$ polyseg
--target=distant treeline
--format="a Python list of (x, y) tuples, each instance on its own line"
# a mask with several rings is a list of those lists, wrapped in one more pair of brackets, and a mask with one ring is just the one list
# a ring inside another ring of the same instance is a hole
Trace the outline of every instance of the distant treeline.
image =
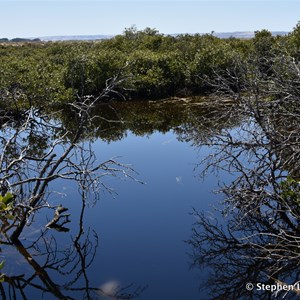
[(107, 40), (97, 41), (48, 42), (38, 43), (31, 41), (27, 43), (21, 43), (17, 48), (15, 44), (5, 43), (0, 46), (0, 99), (2, 104), (19, 106), (26, 105), (55, 105), (65, 103), (77, 97), (89, 95), (97, 95), (109, 84), (113, 84), (115, 93), (110, 93), (109, 97), (114, 98), (139, 99), (156, 99), (174, 96), (185, 97), (184, 96), (210, 94), (216, 87), (210, 83), (217, 81), (219, 75), (230, 77), (239, 76), (239, 71), (236, 67), (238, 61), (252, 64), (257, 67), (267, 76), (272, 76), (272, 63), (283, 55), (291, 56), (297, 63), (300, 58), (300, 24), (299, 22), (288, 36), (272, 36), (271, 32), (266, 30), (256, 31), (253, 39), (239, 39), (235, 38), (221, 39), (209, 34), (202, 35), (198, 34), (192, 35), (187, 34), (174, 36), (160, 34), (157, 30), (149, 28), (138, 30), (134, 27), (128, 28), (121, 34)]
[(42, 41), (38, 38), (31, 39), (25, 38), (15, 38), (11, 39), (5, 38), (0, 38), (0, 43), (3, 42), (1, 43), (5, 42), (3, 43), (12, 42), (14, 43), (19, 42), (40, 42)]

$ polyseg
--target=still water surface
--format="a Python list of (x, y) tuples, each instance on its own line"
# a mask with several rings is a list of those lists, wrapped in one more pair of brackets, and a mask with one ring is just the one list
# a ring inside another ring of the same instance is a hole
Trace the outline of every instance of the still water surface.
[[(130, 164), (134, 170), (133, 179), (104, 177), (103, 182), (112, 189), (113, 193), (103, 190), (99, 194), (89, 193), (86, 198), (87, 206), (81, 220), (82, 198), (75, 182), (57, 180), (51, 186), (57, 193), (51, 196), (51, 203), (57, 205), (61, 203), (69, 209), (71, 223), (67, 224), (70, 232), (51, 232), (53, 238), (47, 240), (44, 255), (40, 255), (40, 249), (45, 246), (31, 246), (27, 250), (37, 254), (36, 260), (44, 267), (50, 265), (51, 259), (42, 260), (46, 257), (62, 259), (73, 255), (71, 244), (80, 230), (78, 224), (82, 221), (87, 243), (82, 243), (80, 255), (88, 258), (83, 261), (74, 256), (74, 267), (70, 265), (68, 271), (59, 272), (61, 267), (56, 264), (49, 268), (48, 273), (54, 282), (65, 281), (64, 288), (68, 289), (74, 299), (81, 299), (76, 289), (83, 281), (110, 294), (116, 289), (129, 286), (130, 290), (138, 289), (139, 299), (148, 300), (200, 299), (205, 297), (200, 288), (200, 284), (207, 276), (207, 271), (191, 267), (191, 260), (189, 256), (192, 250), (186, 242), (190, 237), (195, 218), (191, 213), (194, 208), (208, 213), (221, 198), (212, 192), (218, 187), (218, 181), (215, 175), (209, 173), (203, 181), (198, 178), (201, 167), (195, 168), (198, 162), (211, 153), (208, 147), (197, 148), (193, 138), (189, 138), (189, 134), (201, 130), (201, 114), (205, 113), (203, 107), (184, 105), (175, 106), (171, 103), (152, 104), (154, 103), (135, 103), (134, 109), (129, 105), (125, 111), (124, 104), (115, 105), (113, 109), (103, 106), (98, 114), (103, 110), (105, 118), (87, 133), (84, 143), (90, 143), (96, 158), (100, 162), (114, 157), (119, 162)], [(7, 265), (5, 272), (9, 275), (31, 272), (32, 259), (13, 248), (6, 247), (3, 256)], [(32, 242), (40, 236), (40, 224), (44, 224), (45, 214), (38, 214), (30, 229), (26, 229), (21, 240), (24, 244)], [(42, 294), (42, 289), (29, 284), (29, 299), (38, 299), (43, 295), (47, 299), (56, 299), (60, 297), (56, 292)], [(217, 115), (214, 120), (217, 130), (223, 127)], [(75, 270), (79, 265), (83, 266), (84, 272)], [(84, 279), (76, 279), (77, 274), (83, 274)], [(46, 214), (47, 222), (52, 218)], [(103, 299), (103, 295), (99, 295), (99, 299)], [(108, 124), (106, 129), (103, 123)]]
[(95, 148), (104, 155), (114, 154), (115, 155), (122, 154), (123, 160), (130, 162), (139, 173), (139, 178), (146, 184), (138, 184), (134, 182), (115, 182), (114, 186), (119, 195), (114, 200), (109, 197), (103, 197), (94, 209), (87, 213), (87, 219), (98, 231), (102, 244), (99, 257), (94, 265), (94, 273), (98, 271), (102, 282), (113, 280), (127, 284), (131, 282), (149, 286), (141, 296), (141, 299), (197, 299), (199, 284), (199, 273), (189, 269), (190, 260), (187, 254), (190, 250), (188, 245), (184, 241), (189, 239), (194, 218), (190, 214), (193, 207), (203, 210), (209, 210), (209, 206), (213, 204), (214, 197), (210, 191), (217, 186), (212, 176), (203, 183), (194, 176), (198, 175), (193, 171), (194, 165), (198, 158), (199, 153), (187, 143), (179, 142), (172, 131), (165, 134), (157, 132), (147, 137), (139, 137), (129, 134), (124, 140), (107, 145), (96, 143)]

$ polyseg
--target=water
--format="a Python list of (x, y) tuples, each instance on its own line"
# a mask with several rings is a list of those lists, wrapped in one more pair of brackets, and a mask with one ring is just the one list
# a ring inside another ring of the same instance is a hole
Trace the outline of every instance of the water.
[[(209, 277), (208, 268), (191, 268), (193, 248), (186, 241), (191, 239), (193, 227), (198, 218), (191, 214), (194, 209), (208, 215), (224, 196), (212, 193), (218, 188), (218, 176), (210, 172), (203, 180), (198, 177), (203, 167), (198, 163), (213, 152), (213, 148), (202, 145), (224, 129), (235, 131), (240, 124), (240, 118), (223, 118), (225, 106), (209, 108), (198, 99), (188, 102), (157, 102), (120, 103), (109, 106), (100, 106), (95, 114), (99, 117), (86, 128), (78, 144), (89, 151), (84, 151), (79, 147), (72, 150), (73, 156), (62, 165), (60, 175), (84, 159), (86, 164), (90, 161), (90, 168), (113, 157), (116, 163), (130, 164), (134, 172), (123, 166), (111, 166), (126, 173), (116, 172), (116, 176), (101, 176), (101, 189), (96, 177), (87, 178), (88, 182), (97, 186), (88, 190), (78, 188), (79, 178), (83, 178), (87, 173), (80, 173), (71, 180), (58, 179), (49, 183), (48, 192), (41, 204), (51, 206), (37, 210), (31, 223), (26, 226), (19, 238), (19, 243), (3, 246), (2, 258), (6, 263), (2, 271), (7, 277), (2, 294), (18, 295), (16, 299), (22, 299), (24, 293), (30, 299), (82, 299), (130, 299), (136, 296), (142, 300), (206, 299), (208, 294), (199, 286)], [(30, 126), (28, 133), (31, 149), (46, 150), (59, 132), (51, 129), (48, 138), (45, 130), (42, 145)], [(65, 230), (46, 229), (44, 225), (53, 219), (55, 207), (60, 204), (67, 208), (69, 216), (61, 219), (67, 222), (61, 227)], [(67, 111), (57, 117), (69, 133), (78, 126), (72, 113)], [(27, 167), (26, 178), (39, 173), (40, 168), (34, 160)], [(57, 154), (61, 155), (68, 144), (65, 140), (58, 147)], [(24, 194), (29, 195), (35, 187), (30, 182), (24, 189)], [(232, 175), (222, 172), (222, 181), (231, 181)], [(112, 175), (114, 171), (101, 170)], [(22, 133), (22, 143), (26, 142)], [(219, 219), (220, 225), (225, 221)]]
[[(100, 276), (103, 282), (115, 281), (127, 284), (131, 282), (149, 286), (141, 296), (141, 299), (197, 299), (199, 284), (197, 274), (189, 270), (188, 245), (183, 242), (189, 238), (194, 220), (190, 213), (193, 207), (208, 210), (212, 200), (211, 185), (199, 182), (193, 168), (198, 155), (190, 145), (177, 141), (174, 133), (169, 132), (165, 134), (155, 133), (147, 138), (137, 137), (131, 134), (124, 140), (102, 147), (103, 155), (116, 154), (122, 149), (122, 159), (131, 162), (135, 170), (140, 173), (139, 178), (146, 184), (138, 184), (134, 182), (117, 182), (114, 186), (119, 195), (114, 199), (104, 197), (96, 208), (87, 214), (90, 225), (97, 228), (102, 241), (101, 254), (96, 264), (103, 272)], [(101, 148), (100, 142), (95, 149)]]
[[(198, 174), (194, 169), (199, 157), (199, 152), (188, 143), (184, 143), (177, 140), (177, 136), (173, 131), (165, 133), (156, 132), (145, 137), (141, 137), (128, 132), (126, 138), (108, 144), (98, 139), (93, 145), (93, 149), (102, 161), (111, 157), (121, 156), (118, 160), (132, 165), (133, 169), (138, 173), (133, 176), (142, 183), (131, 180), (107, 179), (105, 184), (111, 186), (117, 194), (101, 193), (99, 201), (86, 210), (84, 223), (85, 227), (95, 230), (99, 238), (99, 246), (94, 260), (88, 271), (91, 285), (99, 287), (104, 286), (110, 283), (125, 286), (129, 285), (147, 287), (138, 299), (198, 299), (201, 278), (206, 274), (190, 268), (191, 262), (188, 254), (191, 250), (189, 246), (185, 241), (190, 238), (192, 226), (196, 219), (191, 215), (193, 207), (200, 210), (209, 211), (218, 198), (211, 191), (217, 188), (217, 181), (213, 175), (208, 177), (203, 181), (198, 178)], [(80, 206), (80, 199), (75, 193), (64, 200), (69, 206)], [(93, 194), (89, 202), (93, 202)], [(78, 210), (72, 214), (79, 214)]]

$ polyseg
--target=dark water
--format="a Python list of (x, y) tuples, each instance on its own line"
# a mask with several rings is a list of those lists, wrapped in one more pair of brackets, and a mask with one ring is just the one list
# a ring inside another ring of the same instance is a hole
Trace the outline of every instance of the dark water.
[(122, 160), (131, 162), (136, 170), (140, 172), (139, 178), (146, 184), (141, 185), (134, 182), (116, 182), (114, 186), (119, 195), (114, 199), (104, 196), (92, 211), (87, 213), (90, 225), (96, 227), (102, 241), (99, 258), (95, 264), (99, 269), (104, 270), (99, 276), (102, 282), (116, 281), (124, 284), (132, 282), (148, 286), (140, 299), (197, 299), (199, 283), (198, 273), (189, 269), (189, 260), (187, 253), (190, 249), (184, 241), (188, 239), (194, 219), (190, 214), (193, 206), (207, 211), (214, 197), (211, 193), (211, 189), (215, 184), (212, 177), (205, 184), (198, 181), (193, 170), (198, 153), (188, 144), (178, 142), (174, 133), (170, 132), (163, 134), (158, 132), (146, 137), (137, 137), (130, 134), (122, 141), (101, 147), (100, 142), (95, 148), (105, 155), (116, 154), (122, 149)]
[[(83, 299), (84, 296), (90, 299), (105, 297), (102, 292), (112, 295), (118, 290), (118, 297), (130, 297), (135, 295), (142, 299), (198, 299), (201, 294), (199, 288), (201, 280), (206, 276), (206, 270), (191, 269), (190, 247), (186, 242), (190, 237), (195, 217), (191, 215), (193, 207), (208, 212), (219, 197), (211, 193), (217, 186), (216, 176), (210, 175), (203, 181), (198, 178), (200, 170), (195, 168), (200, 159), (208, 154), (210, 150), (206, 146), (199, 150), (188, 137), (191, 132), (202, 126), (201, 117), (205, 113), (205, 105), (200, 105), (197, 100), (189, 102), (150, 102), (124, 103), (100, 106), (95, 114), (101, 117), (86, 130), (81, 145), (88, 145), (93, 153), (95, 162), (101, 162), (112, 158), (119, 163), (129, 164), (134, 171), (127, 171), (132, 178), (119, 174), (115, 177), (104, 176), (102, 189), (90, 190), (84, 197), (86, 206), (83, 212), (82, 191), (74, 180), (66, 181), (59, 179), (52, 181), (48, 188), (56, 193), (49, 193), (47, 205), (62, 205), (68, 209), (70, 223), (66, 223), (67, 232), (58, 232), (52, 229), (45, 230), (45, 224), (51, 220), (54, 211), (42, 210), (37, 212), (32, 222), (25, 227), (19, 239), (22, 245), (3, 246), (1, 257), (5, 262), (4, 275), (14, 278), (13, 284), (6, 286), (3, 282), (4, 290), (20, 299), (26, 294), (29, 299), (55, 299), (69, 296), (73, 299)], [(43, 146), (43, 128), (35, 128), (35, 150)], [(63, 120), (65, 128), (75, 126), (72, 116), (66, 112), (62, 113), (57, 120)], [(216, 110), (214, 120), (217, 129), (221, 127)], [(79, 234), (80, 245), (76, 252), (74, 241)], [(25, 140), (34, 133), (30, 130), (27, 137), (26, 132), (19, 135)], [(58, 147), (55, 151), (59, 156), (63, 153), (62, 148)]]
[[(257, 270), (256, 262), (245, 267), (243, 258), (249, 249), (249, 245), (244, 246), (237, 238), (244, 237), (242, 222), (223, 230), (234, 216), (225, 219), (213, 207), (219, 207), (224, 195), (212, 193), (226, 183), (230, 189), (245, 187), (245, 182), (229, 185), (237, 178), (238, 158), (245, 162), (245, 175), (259, 162), (264, 161), (258, 155), (266, 156), (261, 149), (249, 160), (243, 152), (228, 163), (229, 154), (241, 149), (240, 142), (229, 150), (225, 147), (216, 155), (217, 149), (211, 142), (217, 135), (225, 145), (225, 137), (232, 141), (232, 136), (238, 139), (243, 131), (251, 141), (250, 133), (254, 125), (244, 125), (242, 114), (232, 114), (230, 119), (226, 112), (232, 110), (231, 104), (226, 102), (221, 105), (209, 104), (208, 99), (187, 99), (179, 101), (120, 103), (99, 106), (89, 117), (93, 121), (80, 129), (80, 136), (76, 136), (76, 147), (68, 148), (79, 125), (75, 115), (70, 109), (56, 113), (47, 120), (34, 118), (27, 122), (30, 126), (20, 127), (17, 120), (2, 127), (2, 140), (7, 142), (9, 135), (14, 137), (14, 147), (3, 143), (2, 150), (8, 159), (2, 161), (2, 177), (11, 172), (10, 189), (15, 195), (14, 208), (8, 209), (15, 217), (10, 220), (7, 212), (1, 212), (1, 259), (4, 263), (0, 292), (3, 299), (152, 299), (160, 300), (209, 299), (209, 288), (202, 285), (215, 274), (216, 283), (230, 291), (230, 299), (253, 298), (251, 294), (245, 294), (244, 282), (255, 282), (250, 269)], [(56, 157), (61, 157), (66, 149), (70, 149), (56, 172), (61, 175), (47, 183), (38, 202), (34, 202), (34, 190), (40, 191), (42, 184), (39, 179), (43, 174), (42, 170), (55, 165), (56, 158), (42, 158), (52, 145)], [(223, 158), (219, 162), (220, 172), (209, 170), (203, 178), (199, 176), (206, 166), (201, 161), (213, 154)], [(59, 205), (69, 210), (63, 210), (58, 226), (45, 226), (53, 221)], [(255, 230), (264, 229), (265, 223), (254, 219)], [(14, 158), (26, 152), (28, 156), (15, 162)], [(88, 172), (104, 161), (108, 162), (93, 172)], [(18, 228), (23, 228), (18, 237), (14, 237)], [(240, 258), (234, 255), (245, 249)], [(234, 206), (242, 211), (240, 202)], [(217, 272), (211, 273), (210, 263)], [(1, 179), (2, 191), (6, 181)], [(248, 221), (243, 226), (247, 227), (253, 221)], [(25, 222), (22, 226), (22, 218), (25, 214)], [(204, 226), (212, 220), (212, 226)], [(261, 134), (256, 130), (256, 139)], [(195, 223), (202, 224), (200, 230)], [(219, 220), (213, 223), (214, 216)], [(257, 170), (266, 169), (260, 166)]]
[(185, 242), (190, 237), (191, 229), (195, 219), (191, 214), (193, 207), (208, 212), (218, 197), (211, 192), (218, 187), (215, 176), (208, 176), (204, 181), (200, 181), (194, 168), (200, 157), (208, 154), (209, 149), (204, 148), (200, 151), (192, 146), (190, 142), (178, 141), (178, 136), (170, 124), (163, 133), (158, 129), (148, 134), (138, 136), (128, 130), (125, 137), (118, 141), (109, 143), (98, 140), (93, 144), (94, 151), (100, 154), (100, 159), (106, 159), (112, 156), (122, 156), (120, 160), (131, 165), (139, 174), (133, 175), (144, 183), (142, 184), (129, 180), (124, 181), (116, 180), (110, 184), (118, 194), (114, 199), (108, 195), (100, 196), (100, 202), (86, 212), (86, 224), (95, 229), (100, 238), (100, 244), (99, 251), (91, 269), (92, 274), (97, 274), (96, 284), (100, 285), (111, 282), (117, 282), (121, 285), (132, 283), (148, 287), (141, 295), (139, 299), (199, 299), (199, 284), (203, 273), (190, 268), (191, 261), (188, 255), (190, 248)]
[(128, 181), (115, 181), (111, 184), (118, 194), (114, 200), (111, 196), (102, 196), (99, 203), (86, 213), (87, 224), (96, 230), (100, 238), (100, 244), (99, 251), (91, 269), (93, 274), (97, 274), (98, 286), (107, 282), (119, 282), (122, 286), (131, 283), (149, 286), (142, 295), (140, 299), (181, 299), (185, 297), (193, 298), (197, 293), (197, 281), (193, 272), (189, 272), (188, 258), (186, 254), (188, 247), (184, 242), (189, 236), (193, 219), (189, 214), (192, 206), (207, 207), (209, 191), (198, 182), (193, 176), (193, 161), (195, 154), (189, 146), (177, 141), (172, 132), (164, 134), (157, 133), (145, 138), (130, 134), (124, 140), (107, 145), (96, 143), (95, 150), (102, 153), (102, 157), (122, 154), (122, 161), (131, 163), (135, 169), (141, 174), (136, 177), (142, 180), (145, 184)]

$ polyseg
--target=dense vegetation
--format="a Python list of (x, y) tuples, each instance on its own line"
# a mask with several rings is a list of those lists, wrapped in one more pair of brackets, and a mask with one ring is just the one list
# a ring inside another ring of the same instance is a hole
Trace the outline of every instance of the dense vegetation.
[(19, 109), (23, 106), (32, 105), (38, 106), (62, 104), (71, 100), (76, 96), (98, 95), (110, 81), (114, 81), (114, 88), (108, 97), (115, 98), (125, 97), (127, 99), (155, 99), (173, 96), (183, 96), (207, 94), (212, 91), (211, 79), (215, 80), (218, 74), (236, 75), (235, 63), (237, 59), (242, 62), (258, 65), (267, 76), (272, 76), (272, 65), (275, 59), (287, 54), (297, 60), (300, 60), (300, 22), (288, 36), (274, 36), (267, 30), (257, 31), (254, 38), (247, 40), (233, 38), (221, 39), (210, 34), (202, 35), (197, 34), (191, 35), (166, 36), (153, 29), (147, 28), (139, 32), (135, 27), (126, 29), (122, 35), (117, 35), (113, 39), (91, 42), (6, 43), (0, 45), (0, 97), (2, 104)]

